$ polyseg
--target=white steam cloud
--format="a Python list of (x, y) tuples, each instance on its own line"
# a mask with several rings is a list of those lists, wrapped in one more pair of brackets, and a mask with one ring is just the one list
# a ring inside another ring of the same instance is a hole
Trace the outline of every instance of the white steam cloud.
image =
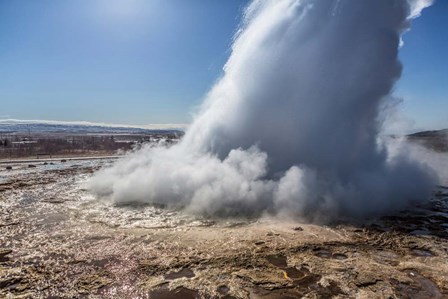
[(379, 114), (403, 68), (397, 58), (401, 34), (409, 28), (411, 19), (418, 16), (423, 8), (432, 3), (425, 0), (327, 0), (254, 0), (245, 11), (244, 20), (232, 47), (232, 53), (224, 69), (224, 75), (209, 92), (198, 115), (180, 143), (169, 148), (148, 146), (122, 159), (112, 167), (98, 172), (89, 184), (97, 195), (109, 198), (118, 203), (134, 202), (159, 203), (184, 207), (187, 211), (212, 215), (258, 215), (265, 212), (276, 214), (283, 213), (312, 221), (330, 220), (340, 217), (359, 217), (398, 208), (413, 200), (426, 200), (435, 184), (433, 173), (406, 154), (390, 154), (387, 148), (379, 139), (380, 122)]

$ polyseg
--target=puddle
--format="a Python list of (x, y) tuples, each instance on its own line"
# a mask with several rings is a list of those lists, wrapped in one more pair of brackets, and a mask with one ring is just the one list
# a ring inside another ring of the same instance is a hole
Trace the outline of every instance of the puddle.
[(315, 256), (322, 258), (329, 259), (344, 260), (348, 258), (348, 256), (342, 253), (334, 253), (334, 255), (331, 251), (324, 249), (320, 249), (315, 252)]
[(287, 267), (287, 260), (286, 256), (282, 255), (271, 255), (266, 257), (267, 261), (273, 265), (280, 268), (284, 268)]
[(318, 298), (334, 298), (341, 294), (345, 294), (337, 284), (337, 283), (333, 281), (329, 281), (331, 282), (326, 286), (325, 287), (319, 284), (315, 284), (310, 287), (315, 290), (319, 293), (320, 297)]
[(280, 289), (270, 290), (266, 290), (260, 287), (258, 288), (254, 288), (250, 290), (249, 298), (253, 298), (276, 299), (291, 299), (302, 298), (303, 296), (304, 295), (297, 290)]
[(332, 258), (338, 260), (344, 260), (348, 258), (348, 256), (344, 254), (340, 253), (336, 253), (332, 255)]
[(421, 236), (426, 236), (431, 235), (431, 232), (429, 230), (425, 229), (417, 229), (412, 231), (411, 230), (410, 235)]
[(110, 258), (105, 258), (107, 259), (102, 259), (94, 260), (90, 263), (96, 267), (100, 268), (104, 268), (109, 264), (112, 262), (118, 261), (116, 260), (118, 259)]
[(291, 299), (302, 298), (308, 293), (310, 288), (313, 289), (318, 290), (320, 295), (321, 294), (329, 295), (318, 298), (332, 298), (331, 295), (337, 293), (333, 291), (333, 285), (331, 282), (330, 286), (331, 290), (326, 287), (322, 287), (318, 285), (318, 281), (321, 279), (321, 275), (311, 274), (307, 269), (301, 270), (293, 268), (288, 268), (284, 270), (288, 274), (289, 278), (293, 279), (293, 288), (266, 289), (260, 286), (253, 288), (249, 289), (249, 298), (253, 298), (276, 299)]
[(9, 256), (12, 252), (12, 250), (8, 249), (1, 249), (0, 247), (0, 262), (5, 262), (9, 260), (8, 254)]
[(307, 275), (304, 272), (298, 269), (293, 267), (289, 267), (284, 270), (289, 279), (301, 279), (305, 277)]
[(230, 291), (230, 288), (225, 285), (222, 285), (217, 288), (217, 292), (220, 294), (225, 295)]
[(413, 280), (413, 284), (407, 284), (394, 281), (391, 282), (395, 285), (396, 292), (399, 298), (403, 298), (424, 299), (429, 298), (440, 299), (444, 297), (435, 283), (429, 279), (421, 275), (417, 272), (413, 270), (406, 270), (405, 273)]
[(188, 268), (184, 268), (179, 271), (166, 274), (164, 277), (167, 280), (173, 280), (181, 278), (191, 278), (195, 276), (194, 272), (190, 269)]
[(317, 274), (310, 273), (309, 271), (304, 271), (305, 276), (302, 278), (294, 280), (293, 284), (295, 285), (293, 286), (297, 286), (302, 288), (305, 289), (317, 283), (321, 278), (321, 276)]
[(326, 250), (319, 250), (315, 252), (315, 256), (322, 258), (328, 258), (328, 259), (332, 257), (332, 253), (330, 251)]
[(422, 257), (431, 257), (435, 256), (430, 250), (422, 249), (413, 249), (412, 248), (411, 253), (413, 256)]
[(173, 290), (169, 290), (166, 286), (152, 291), (149, 294), (149, 298), (152, 299), (198, 299), (202, 298), (196, 290), (192, 290), (184, 287), (180, 287)]

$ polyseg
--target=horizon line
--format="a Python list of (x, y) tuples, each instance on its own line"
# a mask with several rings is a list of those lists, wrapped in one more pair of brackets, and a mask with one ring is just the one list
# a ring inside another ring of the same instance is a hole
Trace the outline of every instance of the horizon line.
[(37, 120), (35, 119), (31, 120), (17, 119), (9, 118), (7, 119), (0, 119), (0, 125), (9, 124), (38, 124), (61, 125), (69, 125), (92, 126), (96, 126), (118, 128), (125, 128), (148, 129), (171, 129), (186, 130), (190, 124), (175, 124), (171, 123), (165, 124), (144, 124), (140, 125), (126, 124), (120, 124), (103, 122), (81, 121), (71, 121), (49, 120)]

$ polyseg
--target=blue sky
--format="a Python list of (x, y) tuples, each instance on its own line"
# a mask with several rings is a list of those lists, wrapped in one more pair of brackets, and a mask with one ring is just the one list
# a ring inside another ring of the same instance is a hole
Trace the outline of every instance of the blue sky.
[[(229, 56), (232, 37), (240, 20), (241, 13), (247, 1), (240, 0), (41, 0), (0, 0), (0, 118), (61, 120), (68, 121), (85, 121), (130, 124), (171, 123), (190, 123), (191, 113), (201, 102), (205, 94), (221, 74), (223, 65)], [(401, 50), (400, 56), (405, 66), (403, 76), (396, 88), (396, 94), (404, 98), (403, 111), (405, 116), (415, 122), (415, 128), (437, 128), (448, 127), (448, 40), (446, 32), (448, 28), (448, 1), (440, 0), (434, 6), (424, 11), (423, 16), (415, 21), (412, 30), (404, 36), (405, 45)]]
[(400, 57), (404, 66), (402, 77), (397, 85), (396, 94), (404, 99), (403, 108), (403, 114), (408, 117), (414, 120), (416, 129), (433, 128), (448, 128), (448, 15), (448, 1), (444, 0), (437, 0), (433, 6), (424, 10), (422, 16), (414, 21), (410, 32), (406, 33), (403, 38), (405, 43), (400, 52)]

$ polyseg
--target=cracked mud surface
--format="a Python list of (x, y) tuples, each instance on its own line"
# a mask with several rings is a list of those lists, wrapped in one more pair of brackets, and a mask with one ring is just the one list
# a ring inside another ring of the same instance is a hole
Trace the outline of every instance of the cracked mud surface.
[(83, 189), (83, 184), (104, 161), (85, 161), (60, 165), (15, 166), (12, 170), (0, 169), (0, 298), (257, 298), (448, 298), (448, 188), (439, 187), (428, 204), (412, 208), (412, 212), (403, 212), (374, 221), (367, 225), (348, 225), (320, 226), (266, 218), (254, 220), (234, 219), (229, 220), (203, 219), (153, 206), (126, 206), (116, 207), (107, 202), (96, 200)]

